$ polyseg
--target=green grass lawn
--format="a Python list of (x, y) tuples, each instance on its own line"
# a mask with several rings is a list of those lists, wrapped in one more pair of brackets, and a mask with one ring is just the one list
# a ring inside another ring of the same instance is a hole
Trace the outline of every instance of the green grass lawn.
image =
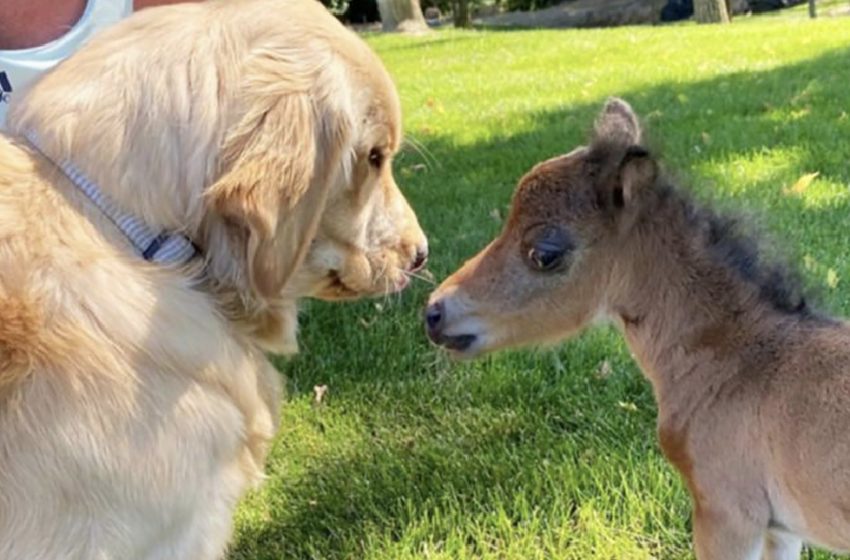
[[(427, 344), (419, 316), (431, 287), (421, 282), (400, 297), (342, 305), (308, 304), (303, 315), (302, 355), (279, 363), (288, 387), (279, 436), (269, 456), (267, 484), (245, 500), (236, 517), (237, 530), (231, 559), (462, 559), (466, 558), (691, 559), (689, 501), (682, 483), (661, 456), (655, 437), (653, 394), (614, 329), (600, 327), (559, 348), (504, 353), (469, 363), (454, 363)], [(433, 275), (441, 280), (498, 233), (517, 179), (537, 161), (569, 150), (582, 141), (603, 100), (610, 95), (624, 96), (644, 116), (651, 141), (679, 181), (722, 207), (744, 208), (802, 268), (826, 310), (850, 314), (850, 116), (850, 19), (765, 18), (743, 18), (730, 27), (685, 25), (598, 30), (507, 32), (438, 32), (426, 37), (375, 36), (369, 38), (399, 85), (410, 146), (395, 162), (396, 175), (430, 237)], [(313, 385), (328, 384), (326, 403), (313, 407)], [(800, 176), (820, 174), (805, 188)]]

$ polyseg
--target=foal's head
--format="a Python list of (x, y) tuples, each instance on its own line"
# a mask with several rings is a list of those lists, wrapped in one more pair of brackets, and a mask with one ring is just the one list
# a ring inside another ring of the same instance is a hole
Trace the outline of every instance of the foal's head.
[(501, 235), (444, 282), (431, 296), (425, 317), (428, 334), (432, 341), (466, 357), (504, 347), (561, 339), (578, 331), (606, 308), (606, 294), (614, 256), (634, 223), (641, 207), (641, 200), (656, 180), (657, 168), (655, 162), (641, 145), (641, 133), (637, 118), (628, 103), (614, 98), (606, 104), (598, 118), (590, 145), (536, 165), (520, 182), (513, 199), (510, 216)]

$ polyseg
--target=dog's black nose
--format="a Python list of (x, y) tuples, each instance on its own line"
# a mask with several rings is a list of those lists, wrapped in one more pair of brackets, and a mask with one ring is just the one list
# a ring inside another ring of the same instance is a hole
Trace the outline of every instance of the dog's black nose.
[(425, 247), (420, 247), (417, 251), (413, 262), (411, 266), (411, 272), (415, 272), (423, 268), (427, 262), (428, 256), (428, 249)]
[(428, 333), (432, 340), (438, 337), (443, 320), (443, 306), (441, 302), (438, 301), (431, 304), (426, 308), (425, 315), (425, 321)]

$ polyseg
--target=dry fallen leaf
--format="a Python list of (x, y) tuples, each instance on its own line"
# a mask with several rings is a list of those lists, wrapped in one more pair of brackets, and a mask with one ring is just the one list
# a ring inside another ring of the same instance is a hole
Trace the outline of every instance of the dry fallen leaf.
[(499, 209), (498, 208), (494, 208), (489, 212), (489, 216), (494, 220), (497, 222), (501, 222), (502, 220), (501, 214)]
[(597, 369), (596, 374), (597, 378), (602, 379), (608, 378), (611, 374), (613, 370), (609, 361), (607, 360), (602, 361)]
[(803, 194), (813, 181), (819, 176), (819, 172), (812, 173), (809, 173), (802, 176), (792, 185), (784, 190), (784, 194)]
[(443, 114), (445, 111), (443, 104), (438, 100), (429, 99), (427, 105), (431, 109), (439, 114)]
[(635, 412), (638, 410), (636, 405), (634, 403), (622, 401), (618, 401), (618, 406), (623, 409), (630, 412)]
[(318, 406), (322, 404), (324, 397), (328, 390), (327, 385), (317, 385), (313, 387), (314, 393), (314, 405)]
[(838, 285), (840, 279), (836, 271), (830, 268), (827, 272), (826, 280), (827, 284), (831, 289), (835, 289)]
[(813, 270), (817, 266), (817, 262), (810, 254), (805, 254), (803, 260), (804, 266), (806, 270)]
[(565, 367), (560, 357), (556, 352), (552, 352), (553, 366), (556, 372), (560, 374), (564, 372), (566, 368)]

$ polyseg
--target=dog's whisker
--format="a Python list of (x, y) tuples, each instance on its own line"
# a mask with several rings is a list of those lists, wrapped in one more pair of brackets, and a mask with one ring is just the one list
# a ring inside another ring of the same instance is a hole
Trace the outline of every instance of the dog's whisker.
[(406, 276), (420, 280), (430, 285), (436, 285), (436, 281), (434, 279), (419, 273), (411, 271), (402, 271)]
[(423, 143), (415, 139), (415, 137), (409, 135), (404, 138), (403, 146), (409, 146), (425, 160), (426, 166), (430, 168), (437, 167), (439, 162)]

